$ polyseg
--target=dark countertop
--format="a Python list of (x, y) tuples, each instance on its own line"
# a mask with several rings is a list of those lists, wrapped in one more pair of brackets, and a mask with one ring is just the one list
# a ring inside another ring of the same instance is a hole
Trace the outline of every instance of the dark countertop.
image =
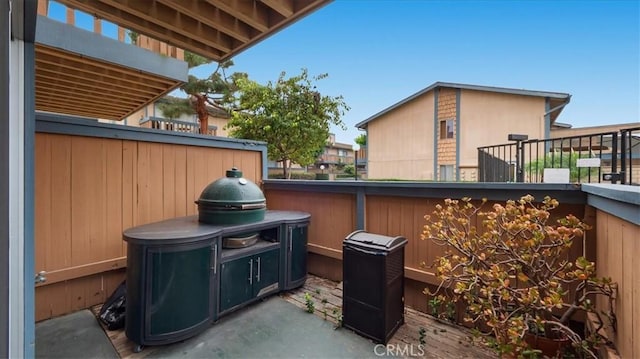
[(305, 212), (291, 211), (267, 210), (263, 220), (256, 222), (244, 224), (222, 225), (216, 225), (206, 224), (198, 222), (198, 215), (180, 217), (152, 223), (126, 229), (123, 233), (123, 239), (129, 243), (158, 245), (190, 243), (217, 237), (222, 237), (247, 233), (253, 231), (257, 231), (273, 227), (282, 224), (305, 222), (310, 221), (310, 214)]

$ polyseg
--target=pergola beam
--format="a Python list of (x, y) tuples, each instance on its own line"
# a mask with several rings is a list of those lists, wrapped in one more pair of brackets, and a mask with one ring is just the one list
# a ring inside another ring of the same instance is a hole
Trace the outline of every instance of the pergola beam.
[(197, 21), (196, 19), (210, 27), (218, 30), (244, 43), (250, 41), (254, 36), (254, 29), (227, 13), (200, 0), (158, 0), (158, 2), (177, 9)]
[(232, 39), (227, 35), (221, 33), (217, 30), (206, 26), (190, 18), (185, 18), (186, 16), (179, 12), (158, 2), (147, 2), (136, 0), (131, 1), (127, 0), (98, 0), (102, 3), (124, 13), (127, 13), (150, 23), (155, 23), (164, 27), (169, 30), (186, 38), (190, 36), (195, 36), (201, 43), (224, 52), (229, 52), (234, 48)]
[(230, 14), (232, 14), (242, 21), (262, 32), (267, 32), (271, 27), (268, 9), (263, 6), (259, 3), (254, 1), (238, 0), (205, 0), (210, 4)]
[(137, 32), (174, 45), (181, 48), (210, 58), (217, 59), (227, 54), (220, 49), (212, 47), (197, 40), (195, 36), (186, 36), (168, 29), (156, 23), (141, 19), (129, 13), (98, 2), (94, 0), (64, 0), (63, 2), (72, 7), (91, 14), (97, 17), (113, 22)]
[(285, 17), (291, 17), (294, 13), (294, 7), (293, 0), (261, 0), (262, 4), (263, 3), (280, 14)]

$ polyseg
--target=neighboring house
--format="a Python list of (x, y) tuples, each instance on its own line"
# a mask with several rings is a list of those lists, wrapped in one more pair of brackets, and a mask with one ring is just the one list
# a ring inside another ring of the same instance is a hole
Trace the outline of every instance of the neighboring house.
[[(196, 114), (187, 115), (183, 115), (176, 119), (169, 119), (163, 114), (160, 104), (166, 100), (163, 98), (149, 105), (128, 117), (127, 121), (129, 125), (151, 128), (164, 129), (164, 130), (182, 132), (199, 133), (200, 127)], [(207, 106), (209, 114), (208, 124), (209, 130), (207, 134), (215, 136), (228, 137), (228, 132), (225, 128), (230, 118), (229, 112), (211, 106)]]
[[(314, 172), (321, 172), (321, 166), (324, 165), (324, 171), (330, 172), (336, 167), (341, 167), (342, 165), (353, 164), (355, 159), (353, 147), (351, 144), (339, 143), (335, 141), (335, 134), (330, 133), (322, 153), (319, 155), (314, 164), (307, 169)], [(282, 162), (274, 161), (268, 161), (269, 173), (276, 173), (281, 174), (283, 165)], [(297, 164), (292, 164), (291, 170), (296, 171), (304, 171), (305, 168)]]
[(391, 178), (420, 180), (461, 181), (475, 181), (477, 177), (477, 148), (481, 146), (508, 143), (508, 134), (526, 134), (531, 139), (548, 138), (563, 107), (570, 102), (571, 94), (540, 91), (451, 83), (437, 82), (355, 125), (367, 132), (367, 170), (369, 179)]
[(606, 125), (599, 126), (579, 127), (574, 128), (570, 125), (565, 125), (561, 127), (560, 126), (556, 127), (551, 130), (550, 138), (556, 139), (557, 138), (577, 136), (582, 136), (598, 134), (612, 132), (618, 132), (621, 130), (631, 128), (640, 128), (640, 121), (635, 123), (626, 123)]
[[(566, 144), (571, 143), (571, 147), (573, 151), (579, 151), (587, 146), (587, 140), (591, 147), (601, 149), (602, 153), (596, 153), (593, 155), (601, 158), (601, 173), (616, 172), (612, 169), (613, 135), (618, 136), (616, 143), (618, 153), (622, 152), (626, 153), (625, 160), (629, 162), (624, 164), (624, 170), (622, 167), (621, 155), (618, 155), (617, 172), (630, 171), (631, 175), (631, 182), (634, 184), (640, 184), (640, 122), (628, 123), (574, 128), (569, 125), (552, 128), (550, 139), (564, 139)], [(625, 139), (624, 149), (620, 132), (622, 130), (631, 130)], [(577, 139), (576, 136), (585, 136)]]
[(327, 168), (331, 165), (339, 165), (354, 164), (354, 153), (353, 146), (350, 144), (336, 142), (334, 133), (330, 133), (322, 154), (318, 158), (315, 163), (315, 168), (319, 168), (320, 165), (325, 165)]

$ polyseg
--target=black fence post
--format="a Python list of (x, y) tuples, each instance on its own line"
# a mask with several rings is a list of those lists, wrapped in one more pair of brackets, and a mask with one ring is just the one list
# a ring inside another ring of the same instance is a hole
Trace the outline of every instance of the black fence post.
[(524, 145), (523, 141), (518, 141), (517, 144), (518, 147), (517, 150), (519, 153), (519, 161), (518, 165), (519, 165), (517, 182), (523, 183), (525, 181), (524, 176), (525, 158), (525, 154)]
[(619, 133), (615, 132), (612, 135), (612, 150), (611, 157), (612, 155), (611, 162), (611, 173), (615, 175), (612, 176), (611, 182), (612, 184), (616, 184), (617, 180), (617, 178), (616, 174), (618, 173), (617, 169), (618, 147), (618, 134)]
[[(627, 135), (627, 130), (621, 130), (620, 133), (621, 133), (620, 154), (621, 154), (620, 165), (621, 169), (619, 173), (620, 173), (620, 184), (626, 184), (626, 170), (627, 166), (626, 161), (627, 151), (626, 147)], [(630, 161), (631, 163), (631, 158)]]

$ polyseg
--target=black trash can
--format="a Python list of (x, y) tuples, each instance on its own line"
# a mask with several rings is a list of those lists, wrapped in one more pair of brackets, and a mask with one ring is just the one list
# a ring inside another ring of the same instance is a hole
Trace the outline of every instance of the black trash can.
[(406, 237), (390, 237), (358, 230), (347, 236), (343, 243), (343, 325), (379, 343), (386, 344), (396, 331), (404, 322), (404, 248), (407, 243)]

